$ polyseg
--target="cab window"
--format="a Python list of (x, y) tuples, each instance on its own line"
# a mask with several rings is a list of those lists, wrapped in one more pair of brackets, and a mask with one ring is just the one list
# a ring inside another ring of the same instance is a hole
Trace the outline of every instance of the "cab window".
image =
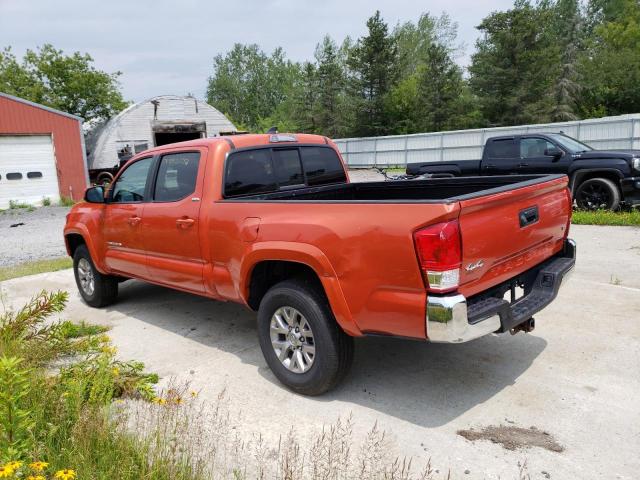
[(154, 190), (154, 201), (161, 202), (174, 202), (185, 198), (195, 192), (200, 154), (195, 152), (185, 152), (165, 155), (161, 158)]
[(225, 167), (224, 196), (227, 197), (274, 192), (281, 189), (346, 182), (346, 175), (341, 161), (336, 152), (330, 147), (318, 146), (300, 146), (298, 147), (262, 148), (235, 152), (228, 156)]
[(271, 149), (264, 148), (262, 149), (250, 150), (238, 152), (230, 155), (227, 161), (224, 192), (226, 196), (234, 196), (270, 192), (277, 189), (277, 185), (271, 160)]
[(320, 147), (301, 147), (302, 162), (307, 180), (308, 186), (321, 185), (335, 183), (342, 183), (346, 182), (346, 175), (341, 161), (336, 153), (332, 148)]
[(544, 139), (540, 138), (525, 138), (521, 140), (520, 147), (520, 154), (521, 158), (537, 158), (545, 156), (545, 150), (555, 148), (555, 145), (548, 141)]
[(305, 183), (298, 148), (294, 149), (277, 149), (273, 150), (273, 162), (276, 179), (279, 187), (298, 185), (304, 186)]
[(486, 148), (488, 149), (487, 153), (486, 158), (496, 158), (494, 159), (503, 158), (517, 158), (518, 154), (519, 154), (516, 140), (512, 138), (505, 139), (496, 139), (492, 140), (488, 143)]
[(145, 201), (145, 192), (150, 169), (152, 164), (152, 158), (148, 157), (137, 161), (127, 167), (113, 184), (110, 203), (132, 203)]

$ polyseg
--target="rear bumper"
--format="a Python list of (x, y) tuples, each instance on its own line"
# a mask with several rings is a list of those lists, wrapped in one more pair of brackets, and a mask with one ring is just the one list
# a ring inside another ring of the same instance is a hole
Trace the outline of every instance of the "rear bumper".
[(489, 293), (481, 294), (468, 299), (459, 294), (438, 296), (428, 295), (427, 306), (426, 325), (428, 340), (432, 342), (453, 343), (463, 343), (491, 333), (505, 332), (526, 321), (553, 301), (556, 297), (562, 283), (574, 270), (576, 254), (576, 245), (573, 240), (568, 239), (562, 252), (513, 279), (509, 283), (517, 282), (524, 286), (526, 295), (511, 304), (499, 295), (508, 286), (504, 284), (492, 289), (497, 296), (493, 296)]
[(621, 180), (621, 188), (624, 202), (632, 206), (640, 205), (640, 177), (632, 177), (630, 178), (625, 178)]

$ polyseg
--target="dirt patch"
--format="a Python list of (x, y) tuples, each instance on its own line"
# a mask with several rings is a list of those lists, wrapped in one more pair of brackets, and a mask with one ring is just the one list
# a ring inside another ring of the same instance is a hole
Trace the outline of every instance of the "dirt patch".
[(456, 433), (470, 441), (483, 440), (490, 440), (491, 442), (501, 444), (505, 449), (512, 450), (520, 449), (530, 447), (540, 447), (555, 452), (562, 452), (564, 447), (557, 443), (553, 436), (547, 432), (540, 430), (533, 426), (528, 429), (514, 426), (487, 426), (480, 430), (468, 429), (470, 430), (460, 430)]

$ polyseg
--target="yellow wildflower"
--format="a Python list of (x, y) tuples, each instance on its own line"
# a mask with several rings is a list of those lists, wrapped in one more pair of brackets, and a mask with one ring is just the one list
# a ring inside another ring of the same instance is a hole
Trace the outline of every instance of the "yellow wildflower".
[(120, 372), (120, 369), (118, 367), (114, 367), (113, 369), (112, 367), (112, 374), (115, 376), (119, 376)]
[(41, 471), (48, 467), (49, 463), (41, 461), (35, 461), (37, 462), (30, 463), (29, 466), (32, 470), (40, 472)]
[(65, 470), (60, 470), (55, 473), (54, 477), (55, 479), (64, 480), (71, 480), (75, 479), (76, 475), (75, 471), (71, 469), (63, 469)]
[(11, 461), (6, 464), (7, 467), (14, 471), (18, 469), (22, 466), (24, 462), (20, 461)]
[(102, 352), (108, 354), (113, 355), (117, 352), (117, 348), (113, 346), (110, 346), (106, 345), (108, 346), (103, 346), (101, 349)]
[(26, 480), (46, 480), (45, 476), (41, 475), (31, 475), (27, 477)]
[(190, 392), (192, 398), (193, 398), (197, 397), (198, 393), (199, 392), (193, 391)]
[(0, 466), (0, 478), (7, 478), (12, 476), (14, 471), (14, 470), (7, 465), (3, 465), (5, 466)]
[(163, 405), (167, 402), (166, 401), (164, 398), (160, 397), (156, 397), (152, 399), (153, 403), (160, 404), (158, 405)]
[(174, 401), (176, 405), (179, 405), (183, 403), (183, 401), (181, 397), (176, 397)]

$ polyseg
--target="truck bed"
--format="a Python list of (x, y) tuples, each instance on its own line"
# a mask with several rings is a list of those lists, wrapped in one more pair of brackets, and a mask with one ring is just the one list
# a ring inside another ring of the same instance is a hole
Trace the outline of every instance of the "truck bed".
[(562, 175), (509, 175), (511, 176), (471, 177), (462, 177), (431, 179), (416, 181), (393, 181), (352, 183), (290, 189), (273, 193), (241, 196), (223, 200), (227, 202), (294, 202), (371, 203), (453, 203), (542, 183), (562, 177)]

